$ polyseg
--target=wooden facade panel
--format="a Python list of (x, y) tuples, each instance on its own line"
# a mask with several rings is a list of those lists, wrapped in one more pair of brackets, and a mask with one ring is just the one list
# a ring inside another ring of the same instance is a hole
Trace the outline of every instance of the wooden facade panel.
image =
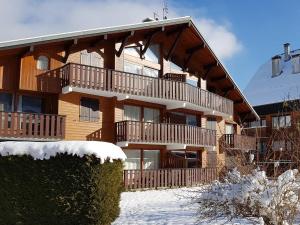
[[(73, 93), (66, 95), (59, 95), (59, 114), (66, 115), (66, 124), (65, 139), (70, 140), (95, 140), (108, 141), (113, 142), (114, 138), (114, 128), (114, 115), (113, 111), (114, 107), (113, 99), (111, 98), (98, 97)], [(79, 117), (80, 113), (80, 101), (81, 97), (86, 97), (98, 99), (100, 104), (99, 121), (93, 122), (84, 121), (80, 121)]]
[(16, 57), (1, 57), (0, 60), (0, 89), (10, 91), (14, 91), (17, 89), (19, 73), (19, 59)]
[[(22, 90), (40, 91), (47, 92), (52, 92), (56, 93), (60, 91), (60, 87), (59, 78), (60, 73), (56, 69), (64, 65), (59, 59), (62, 60), (62, 53), (58, 53), (52, 52), (48, 50), (44, 55), (42, 52), (38, 53), (34, 53), (36, 54), (23, 57), (21, 61), (20, 78), (19, 88)], [(37, 59), (39, 55), (43, 55), (49, 57), (49, 67), (50, 71), (45, 71), (37, 69)]]

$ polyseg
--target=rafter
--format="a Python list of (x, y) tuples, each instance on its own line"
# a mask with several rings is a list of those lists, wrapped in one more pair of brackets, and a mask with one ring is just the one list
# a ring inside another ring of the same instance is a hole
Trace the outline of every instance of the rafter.
[(187, 27), (182, 27), (180, 31), (178, 31), (175, 39), (167, 55), (166, 60), (169, 60), (171, 57), (180, 39), (181, 35), (186, 28)]
[(71, 50), (76, 44), (77, 46), (78, 40), (76, 39), (74, 39), (72, 43), (67, 44), (65, 48), (65, 55), (62, 60), (63, 63), (66, 63), (71, 52)]
[(229, 87), (228, 87), (221, 90), (222, 92), (226, 92), (234, 90), (236, 88), (233, 86)]
[(25, 49), (21, 54), (20, 52), (20, 57), (22, 58), (28, 55), (33, 53), (34, 51), (34, 45), (30, 45), (32, 46), (27, 47), (26, 51)]
[(184, 64), (182, 69), (184, 70), (182, 71), (186, 71), (189, 63), (194, 54), (205, 47), (204, 42), (203, 44), (196, 46), (186, 50), (186, 54), (188, 54), (188, 57), (185, 59)]
[(213, 78), (210, 79), (211, 82), (219, 82), (225, 80), (227, 77), (227, 75), (224, 76)]
[(161, 32), (161, 29), (157, 30), (156, 30), (152, 32), (146, 36), (147, 41), (146, 42), (143, 49), (141, 49), (140, 53), (140, 57), (141, 59), (144, 58), (144, 55), (149, 47), (151, 43), (154, 36)]
[(235, 105), (242, 104), (244, 103), (244, 100), (242, 98), (241, 100), (235, 101), (234, 102)]
[(125, 47), (128, 41), (129, 37), (134, 35), (134, 31), (131, 32), (127, 34), (123, 37), (121, 45), (119, 49), (116, 53), (116, 56), (119, 57), (120, 57), (123, 51), (123, 50)]

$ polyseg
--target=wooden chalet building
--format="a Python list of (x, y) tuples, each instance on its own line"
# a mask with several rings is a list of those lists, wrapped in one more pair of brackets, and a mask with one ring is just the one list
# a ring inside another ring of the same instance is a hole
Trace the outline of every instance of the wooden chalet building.
[[(122, 147), (128, 158), (125, 164), (125, 169), (130, 170), (169, 168), (190, 168), (213, 167), (224, 161), (224, 155), (219, 146), (219, 139), (225, 136), (232, 149), (243, 149), (248, 140), (248, 136), (240, 136), (241, 132), (239, 123), (246, 118), (257, 119), (257, 115), (229, 74), (202, 36), (190, 17), (183, 17), (158, 21), (147, 20), (138, 24), (104, 28), (52, 35), (0, 43), (0, 108), (0, 140), (11, 140), (57, 141), (62, 140), (98, 140), (112, 142)], [(256, 148), (254, 143), (250, 148)]]
[(245, 90), (245, 94), (254, 107), (261, 119), (257, 121), (251, 121), (245, 125), (243, 133), (248, 135), (257, 137), (257, 163), (267, 170), (271, 175), (277, 175), (288, 168), (299, 167), (300, 158), (298, 154), (300, 145), (299, 139), (300, 109), (300, 50), (291, 50), (289, 42), (283, 45), (284, 52), (273, 57), (260, 67), (249, 83)]

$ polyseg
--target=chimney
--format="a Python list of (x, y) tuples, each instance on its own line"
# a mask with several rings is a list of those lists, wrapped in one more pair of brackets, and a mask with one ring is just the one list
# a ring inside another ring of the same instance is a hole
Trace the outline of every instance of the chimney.
[(290, 58), (290, 43), (285, 43), (284, 46), (284, 60), (286, 61), (290, 60), (291, 56)]
[(280, 67), (281, 56), (277, 55), (273, 57), (272, 58), (272, 77), (275, 77), (281, 74), (281, 65)]

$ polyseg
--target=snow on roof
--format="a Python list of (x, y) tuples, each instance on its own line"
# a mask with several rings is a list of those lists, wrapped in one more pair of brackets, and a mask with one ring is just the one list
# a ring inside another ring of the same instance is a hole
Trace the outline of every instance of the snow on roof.
[(61, 41), (66, 40), (70, 40), (78, 38), (90, 37), (95, 36), (115, 33), (138, 30), (143, 29), (160, 27), (181, 24), (188, 23), (192, 21), (190, 16), (186, 16), (184, 17), (174, 18), (162, 20), (156, 20), (148, 22), (144, 22), (133, 24), (115, 26), (84, 30), (68, 32), (41, 36), (15, 40), (0, 42), (0, 50), (3, 49), (19, 47), (30, 45), (39, 44), (45, 42)]
[(0, 156), (17, 155), (28, 155), (32, 156), (35, 160), (38, 159), (42, 160), (47, 159), (60, 153), (66, 153), (70, 155), (76, 155), (82, 157), (85, 155), (94, 155), (100, 159), (101, 163), (108, 159), (111, 161), (115, 159), (125, 160), (126, 156), (121, 148), (111, 143), (106, 142), (92, 141), (70, 141), (48, 142), (24, 142), (9, 141), (5, 142), (0, 142)]
[[(269, 60), (259, 68), (255, 75), (251, 79), (244, 91), (245, 95), (252, 105), (256, 106), (275, 103), (282, 102), (285, 100), (292, 100), (299, 99), (300, 93), (300, 73), (293, 73), (293, 69), (292, 60), (284, 61), (284, 54), (282, 54), (281, 61), (281, 65), (282, 73), (276, 77), (272, 77), (272, 59)], [(294, 56), (300, 53), (300, 50), (296, 50), (291, 52), (291, 56)]]

